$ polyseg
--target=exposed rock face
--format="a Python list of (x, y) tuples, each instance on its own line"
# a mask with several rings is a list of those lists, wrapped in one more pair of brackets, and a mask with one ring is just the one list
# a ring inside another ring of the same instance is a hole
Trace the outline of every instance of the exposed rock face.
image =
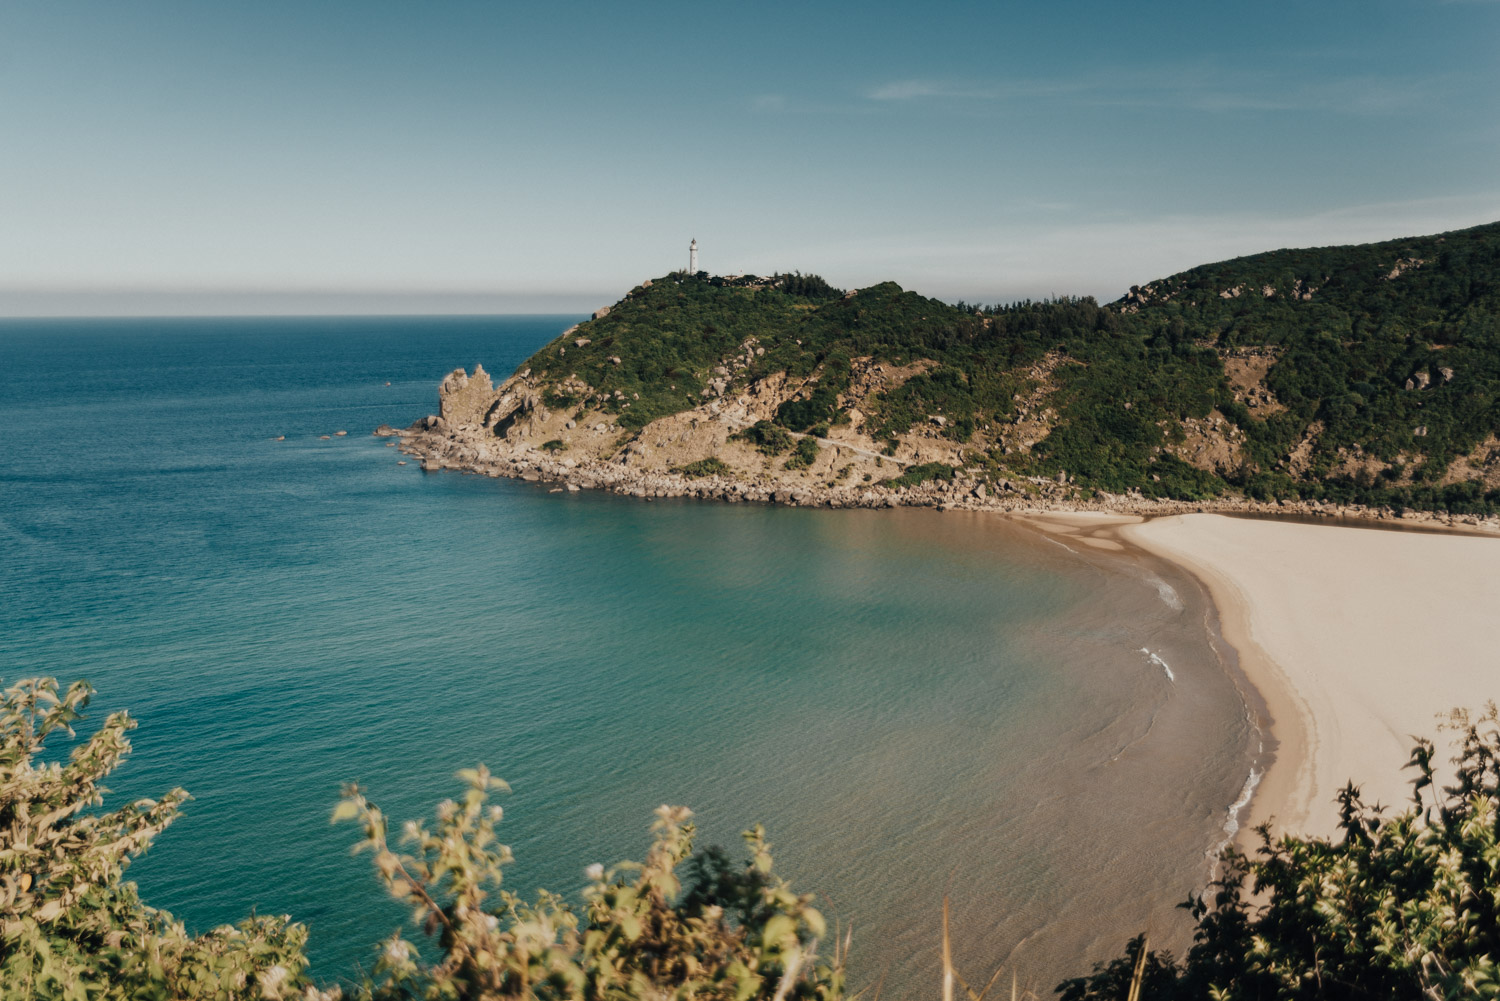
[[(608, 401), (574, 376), (548, 386), (575, 402), (553, 410), (527, 368), (496, 387), (482, 367), (451, 372), (440, 385), (440, 414), (424, 417), (402, 432), (383, 424), (375, 433), (400, 436), (401, 450), (420, 459), (423, 471), (455, 470), (523, 479), (570, 492), (597, 488), (644, 499), (678, 497), (840, 508), (926, 507), (1019, 512), (1063, 510), (1157, 513), (1211, 510), (1387, 519), (1392, 512), (1296, 502), (1254, 502), (1231, 496), (1205, 503), (1156, 500), (1140, 495), (1082, 491), (1064, 471), (1054, 477), (993, 475), (965, 465), (964, 449), (1026, 449), (1046, 434), (1057, 417), (1048, 402), (1055, 386), (1051, 373), (1065, 358), (1049, 355), (1029, 372), (1031, 390), (1018, 396), (1010, 424), (979, 427), (968, 446), (942, 436), (947, 420), (934, 414), (897, 438), (894, 448), (869, 436), (861, 406), (931, 366), (921, 361), (900, 367), (854, 358), (851, 384), (838, 401), (851, 420), (830, 429), (809, 466), (786, 469), (786, 455), (768, 456), (735, 435), (757, 421), (771, 419), (783, 402), (804, 397), (817, 383), (817, 374), (791, 379), (783, 371), (749, 382), (739, 356), (727, 360), (713, 380), (713, 395), (695, 408), (661, 418), (638, 430), (619, 427), (619, 399)], [(1192, 465), (1213, 469), (1239, 460), (1239, 431), (1215, 411), (1206, 420), (1185, 422), (1186, 438), (1172, 450)], [(1245, 352), (1227, 367), (1238, 398), (1275, 406), (1262, 381), (1276, 358), (1270, 352)], [(1449, 477), (1500, 481), (1499, 440), (1454, 467)], [(954, 467), (954, 477), (898, 487), (887, 482), (915, 464), (935, 462)], [(1500, 525), (1475, 517), (1406, 512), (1406, 520), (1500, 529)], [(1285, 467), (1294, 472), (1307, 461), (1321, 425), (1315, 421)], [(689, 475), (687, 467), (711, 457), (729, 471), (707, 476)], [(753, 357), (755, 345), (749, 342), (740, 351)]]
[(494, 391), (490, 378), (481, 365), (477, 365), (472, 378), (462, 369), (456, 369), (445, 378), (440, 386), (440, 416), (450, 424), (461, 426), (483, 424), (485, 412), (493, 400)]

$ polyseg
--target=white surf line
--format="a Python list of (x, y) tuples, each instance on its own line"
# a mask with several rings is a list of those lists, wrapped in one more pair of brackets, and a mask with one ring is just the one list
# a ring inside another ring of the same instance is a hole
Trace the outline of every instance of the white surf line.
[(1249, 804), (1258, 785), (1263, 773), (1252, 767), (1241, 793), (1234, 803), (1230, 805), (1227, 817), (1223, 827), (1226, 834), (1226, 838), (1219, 847), (1220, 852), (1231, 843), (1240, 828), (1240, 814)]
[(1175, 683), (1175, 674), (1167, 663), (1158, 654), (1154, 653), (1143, 647), (1139, 652), (1146, 654), (1151, 661), (1161, 667), (1165, 672), (1169, 680)]
[(1043, 534), (1043, 538), (1052, 543), (1059, 546), (1069, 552), (1075, 555), (1081, 555), (1075, 550), (1054, 538), (1049, 534)]

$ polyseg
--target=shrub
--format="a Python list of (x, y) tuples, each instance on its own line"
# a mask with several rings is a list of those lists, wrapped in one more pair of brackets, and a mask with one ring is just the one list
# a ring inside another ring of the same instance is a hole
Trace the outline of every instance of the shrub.
[(255, 917), (193, 937), (169, 913), (145, 906), (132, 883), (121, 882), (126, 869), (176, 817), (188, 794), (175, 788), (156, 800), (141, 800), (107, 813), (89, 812), (104, 801), (102, 782), (129, 754), (128, 732), (137, 725), (125, 712), (111, 714), (96, 732), (72, 748), (65, 764), (41, 759), (45, 740), (59, 733), (69, 738), (94, 690), (78, 681), (61, 694), (54, 678), (28, 679), (6, 689), (0, 702), (0, 998), (225, 999), (328, 997), (306, 984), (305, 927), (284, 917)]
[[(490, 792), (507, 788), (482, 766), (458, 773), (465, 787), (462, 798), (439, 805), (435, 828), (414, 822), (403, 827), (408, 854), (399, 854), (388, 844), (386, 816), (352, 785), (333, 817), (359, 821), (378, 873), (391, 894), (411, 908), (418, 925), (437, 937), (441, 955), (429, 964), (398, 930), (383, 943), (367, 995), (378, 1001), (438, 998), (656, 999), (660, 998), (795, 999), (833, 1001), (843, 994), (842, 950), (836, 942), (831, 961), (818, 957), (817, 948), (827, 929), (820, 913), (773, 874), (770, 847), (760, 826), (744, 834), (752, 859), (736, 868), (716, 849), (692, 858), (694, 830), (686, 807), (662, 806), (656, 812), (653, 843), (643, 864), (623, 863), (609, 870), (591, 866), (581, 916), (556, 895), (542, 891), (532, 904), (501, 888), (504, 867), (513, 859), (509, 850), (494, 839), (501, 808), (487, 804)], [(687, 885), (677, 870), (687, 861)]]
[(761, 420), (731, 436), (731, 440), (742, 440), (752, 443), (764, 454), (772, 456), (782, 454), (792, 449), (793, 440), (786, 430), (767, 420)]
[(540, 447), (545, 450), (553, 453), (565, 451), (569, 448), (567, 443), (559, 439), (554, 439), (546, 442)]
[[(377, 872), (391, 895), (412, 909), (415, 926), (436, 940), (422, 953), (397, 931), (380, 943), (372, 977), (354, 987), (354, 996), (372, 1001), (544, 999), (548, 1001), (640, 1001), (694, 997), (746, 1001), (837, 1001), (843, 993), (846, 940), (819, 954), (827, 928), (819, 911), (774, 873), (770, 848), (761, 826), (743, 834), (751, 857), (741, 866), (713, 847), (695, 855), (690, 810), (666, 805), (658, 809), (646, 862), (591, 867), (581, 913), (545, 890), (530, 904), (500, 886), (511, 852), (494, 839), (502, 811), (487, 798), (505, 786), (482, 766), (459, 772), (463, 795), (438, 805), (436, 825), (404, 825), (401, 852), (388, 841), (385, 815), (355, 786), (347, 786), (332, 819), (359, 821)], [(343, 989), (319, 990), (306, 980), (306, 928), (283, 917), (256, 917), (194, 937), (168, 914), (145, 905), (121, 875), (189, 798), (181, 789), (107, 813), (87, 813), (104, 798), (101, 783), (126, 756), (134, 720), (120, 712), (73, 749), (66, 764), (39, 760), (48, 736), (69, 735), (93, 691), (80, 681), (61, 694), (54, 679), (31, 679), (7, 689), (0, 704), (0, 1000), (175, 999), (226, 1001), (338, 1001)]]
[(1256, 859), (1230, 850), (1211, 895), (1187, 902), (1198, 922), (1194, 945), (1181, 963), (1165, 953), (1141, 953), (1142, 941), (1132, 940), (1126, 955), (1058, 987), (1065, 1001), (1124, 998), (1138, 962), (1146, 974), (1142, 997), (1174, 1001), (1191, 999), (1476, 998), (1500, 995), (1500, 778), (1500, 717), (1493, 702), (1479, 715), (1456, 710), (1445, 726), (1459, 734), (1454, 785), (1435, 787), (1433, 742), (1417, 738), (1408, 767), (1414, 768), (1412, 807), (1392, 817), (1364, 802), (1352, 782), (1339, 793), (1341, 836), (1333, 839), (1287, 835), (1275, 840), (1263, 825)]
[(899, 475), (882, 481), (884, 485), (894, 488), (913, 486), (935, 479), (950, 482), (955, 478), (957, 467), (938, 462), (932, 462), (912, 466)]
[(672, 471), (691, 478), (700, 478), (718, 475), (730, 475), (733, 471), (729, 465), (717, 457), (709, 457), (678, 468), (673, 469)]
[(820, 447), (816, 438), (809, 435), (798, 439), (794, 453), (784, 464), (784, 469), (793, 470), (807, 468), (815, 462), (820, 452)]

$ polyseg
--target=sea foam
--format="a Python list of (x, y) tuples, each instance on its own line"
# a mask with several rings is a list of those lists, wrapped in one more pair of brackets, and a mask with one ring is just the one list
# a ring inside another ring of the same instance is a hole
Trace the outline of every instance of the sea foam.
[(1175, 682), (1175, 674), (1165, 660), (1161, 658), (1158, 654), (1154, 653), (1143, 647), (1140, 652), (1147, 655), (1150, 661), (1156, 664), (1162, 668), (1166, 674), (1169, 681)]

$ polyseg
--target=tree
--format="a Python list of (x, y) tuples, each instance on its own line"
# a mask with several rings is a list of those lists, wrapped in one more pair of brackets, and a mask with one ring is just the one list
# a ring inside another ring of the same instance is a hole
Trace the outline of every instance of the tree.
[(0, 999), (270, 998), (329, 998), (306, 983), (306, 928), (283, 917), (255, 917), (193, 937), (170, 914), (144, 905), (133, 883), (121, 881), (128, 866), (177, 815), (188, 794), (175, 788), (157, 800), (141, 800), (107, 813), (87, 812), (103, 803), (102, 782), (130, 752), (127, 733), (137, 725), (125, 712), (111, 714), (93, 735), (73, 748), (65, 763), (40, 760), (45, 740), (58, 733), (69, 736), (93, 692), (89, 685), (78, 681), (61, 694), (54, 678), (27, 679), (5, 690), (0, 701)]

